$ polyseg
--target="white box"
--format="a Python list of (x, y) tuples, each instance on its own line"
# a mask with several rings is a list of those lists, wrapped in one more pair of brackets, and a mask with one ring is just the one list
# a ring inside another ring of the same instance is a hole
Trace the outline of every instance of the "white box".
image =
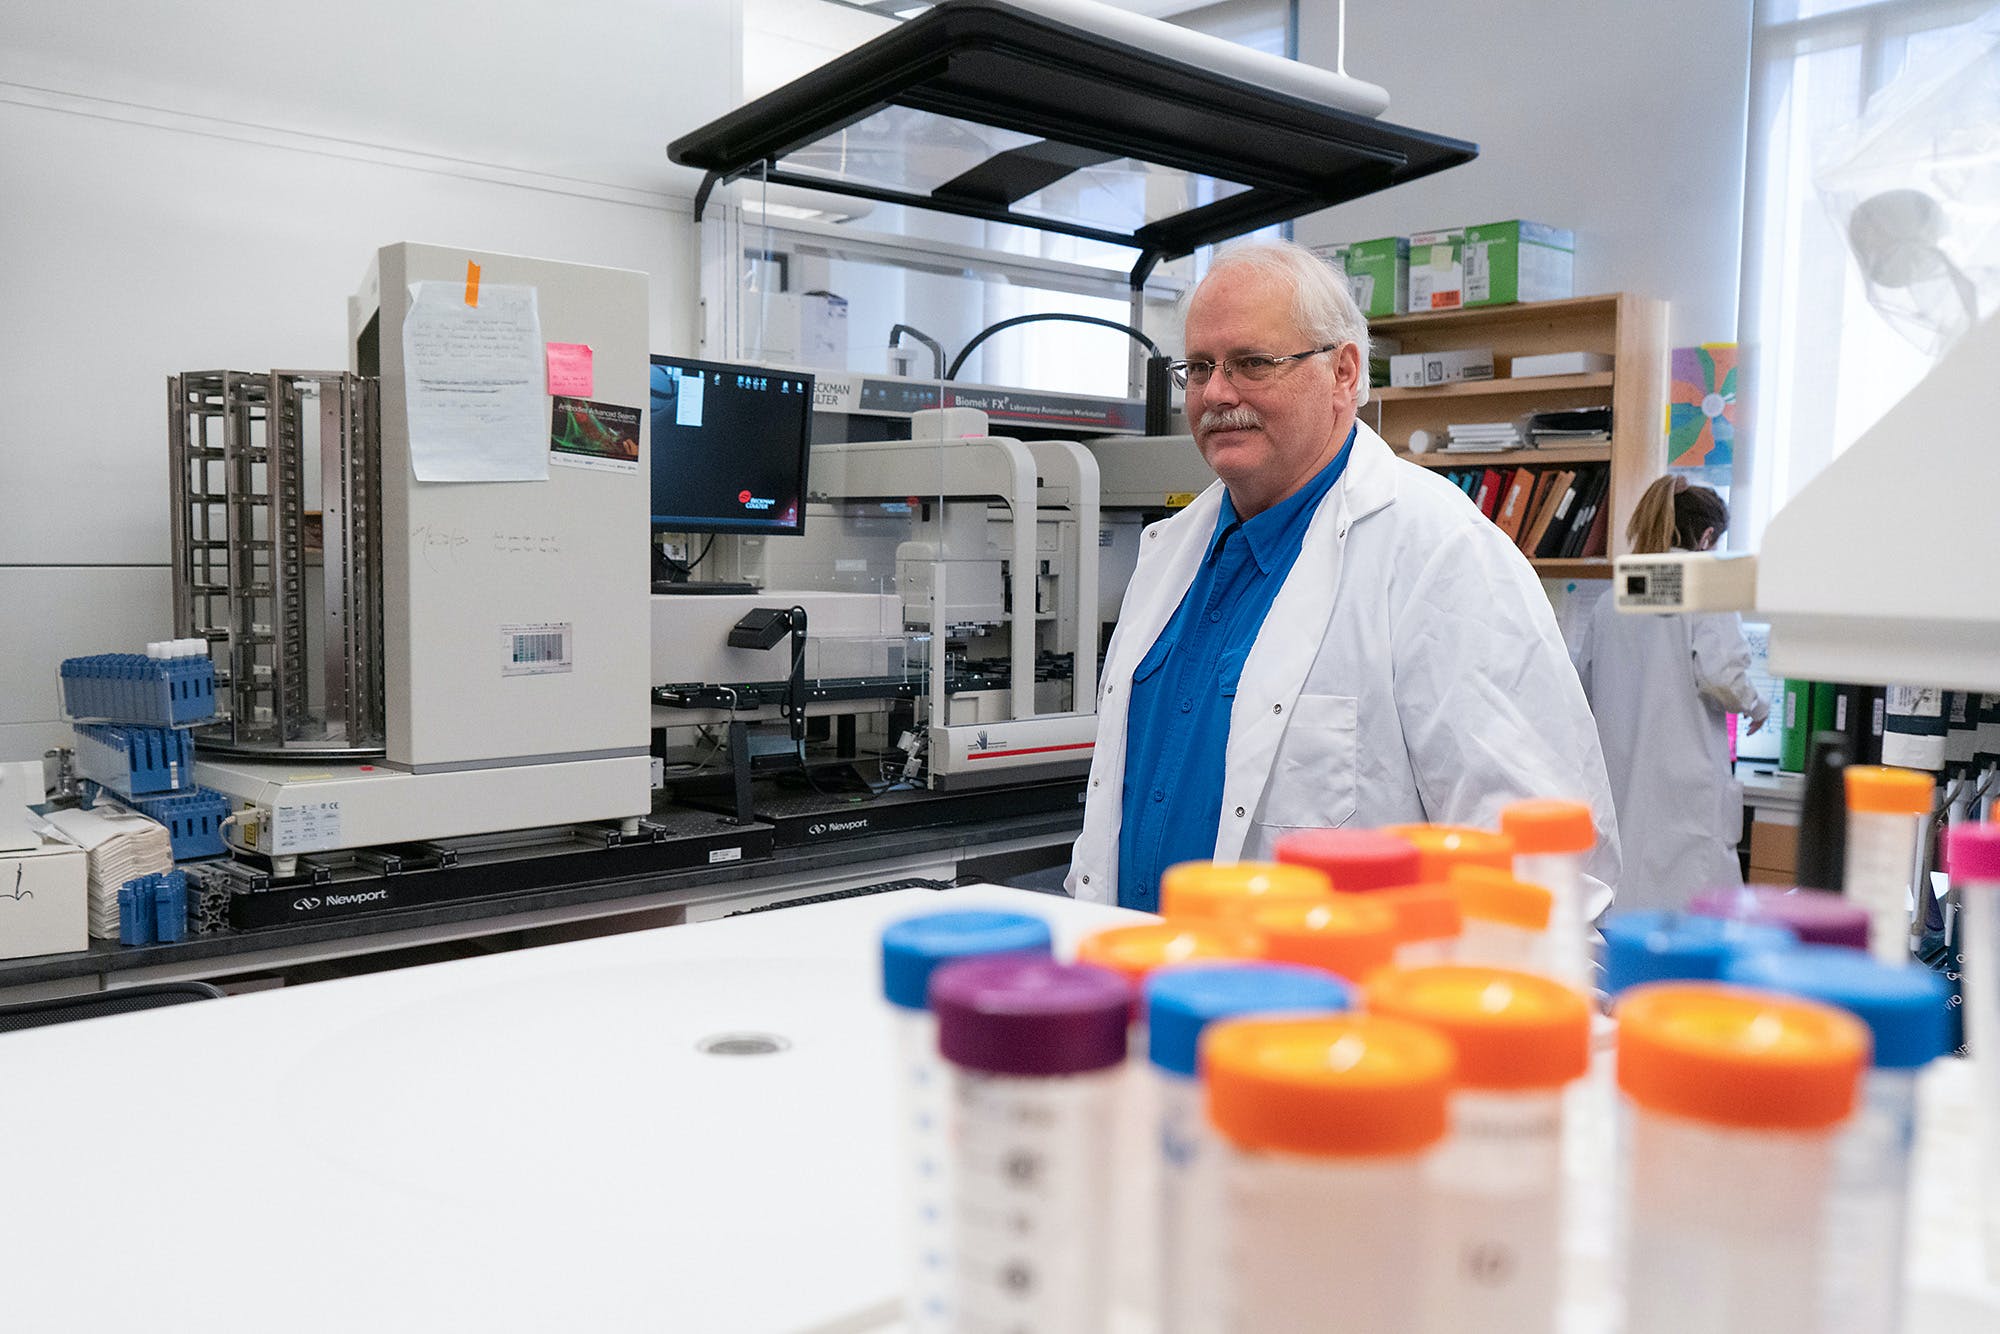
[(80, 847), (46, 836), (37, 849), (0, 854), (0, 957), (13, 958), (81, 951), (88, 948), (87, 855)]
[(759, 361), (832, 370), (846, 370), (848, 349), (848, 303), (845, 298), (823, 291), (753, 295), (747, 297), (757, 329), (751, 340), (753, 352)]
[(1611, 354), (1583, 351), (1573, 351), (1514, 357), (1509, 375), (1516, 378), (1607, 372), (1613, 370), (1614, 360)]
[(1467, 348), (1394, 355), (1390, 359), (1390, 383), (1392, 387), (1421, 388), (1463, 381), (1491, 380), (1494, 376), (1493, 354), (1491, 348)]

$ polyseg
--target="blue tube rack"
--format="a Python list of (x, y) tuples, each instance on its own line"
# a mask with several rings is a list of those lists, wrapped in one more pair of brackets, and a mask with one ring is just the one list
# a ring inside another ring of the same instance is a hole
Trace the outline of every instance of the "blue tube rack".
[(70, 718), (164, 727), (190, 726), (215, 717), (215, 681), (213, 663), (203, 654), (156, 660), (141, 654), (120, 653), (91, 655), (63, 660), (60, 670), (65, 711)]
[(120, 943), (127, 946), (178, 942), (187, 936), (187, 888), (185, 872), (176, 870), (166, 873), (144, 875), (125, 882), (118, 891)]
[(222, 855), (226, 850), (221, 826), (231, 811), (230, 801), (224, 794), (205, 788), (196, 788), (191, 792), (121, 800), (126, 805), (165, 826), (169, 833), (173, 859), (179, 861)]
[(125, 724), (75, 724), (77, 773), (125, 798), (191, 790), (194, 786), (194, 747), (191, 734), (186, 730)]

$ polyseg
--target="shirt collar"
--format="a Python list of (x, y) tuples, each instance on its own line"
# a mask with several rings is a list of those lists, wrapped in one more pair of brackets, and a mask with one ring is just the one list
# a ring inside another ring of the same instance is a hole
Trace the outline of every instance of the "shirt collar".
[(1220, 512), (1203, 560), (1212, 561), (1226, 536), (1238, 528), (1260, 572), (1268, 575), (1290, 547), (1295, 547), (1311, 515), (1342, 475), (1358, 432), (1352, 425), (1344, 443), (1333, 459), (1323, 466), (1305, 486), (1282, 502), (1247, 520), (1240, 520), (1226, 489), (1222, 493)]

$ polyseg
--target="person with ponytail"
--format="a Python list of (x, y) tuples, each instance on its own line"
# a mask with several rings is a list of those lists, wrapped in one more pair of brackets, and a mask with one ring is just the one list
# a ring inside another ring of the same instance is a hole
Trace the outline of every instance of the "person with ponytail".
[[(1726, 714), (1748, 714), (1750, 733), (1762, 727), (1770, 708), (1749, 681), (1750, 652), (1736, 613), (1638, 614), (1619, 612), (1609, 590), (1593, 609), (1574, 657), (1594, 714), (1610, 780), (1625, 858), (1618, 898), (1620, 909), (1678, 909), (1704, 890), (1743, 883), (1736, 848), (1742, 828), (1742, 793), (1731, 772)], [(1728, 509), (1716, 491), (1665, 475), (1646, 489), (1626, 530), (1634, 554), (1712, 550), (1728, 527)]]

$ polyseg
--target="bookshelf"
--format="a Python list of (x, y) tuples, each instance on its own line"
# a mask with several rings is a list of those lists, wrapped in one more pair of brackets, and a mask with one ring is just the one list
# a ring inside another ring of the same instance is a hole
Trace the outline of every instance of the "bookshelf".
[[(1423, 467), (1440, 469), (1609, 463), (1610, 467), (1608, 550), (1612, 556), (1626, 552), (1625, 527), (1641, 493), (1664, 470), (1668, 345), (1666, 303), (1655, 299), (1624, 293), (1389, 317), (1370, 322), (1371, 333), (1396, 339), (1405, 353), (1468, 347), (1492, 347), (1495, 379), (1422, 389), (1374, 388), (1361, 414), (1393, 448)], [(1426, 430), (1440, 443), (1452, 423), (1509, 419), (1538, 411), (1606, 405), (1612, 407), (1613, 431), (1610, 443), (1474, 453), (1408, 455), (1405, 451), (1412, 431)], [(1610, 372), (1510, 379), (1514, 357), (1565, 351), (1610, 353), (1614, 360)], [(1604, 557), (1533, 560), (1537, 573), (1546, 578), (1609, 578), (1612, 561)]]

